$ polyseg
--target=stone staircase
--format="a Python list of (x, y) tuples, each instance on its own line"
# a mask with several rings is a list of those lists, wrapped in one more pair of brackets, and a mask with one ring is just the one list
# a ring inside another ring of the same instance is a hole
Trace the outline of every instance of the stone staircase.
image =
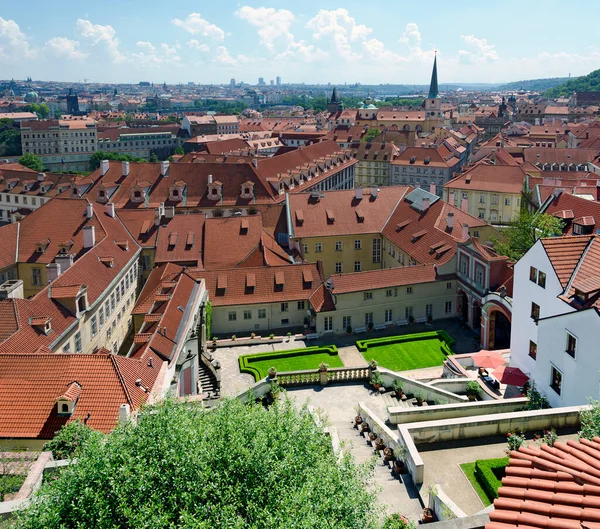
[(199, 365), (199, 382), (204, 400), (208, 405), (211, 401), (219, 399), (220, 393), (216, 379), (213, 373), (207, 366), (200, 362)]

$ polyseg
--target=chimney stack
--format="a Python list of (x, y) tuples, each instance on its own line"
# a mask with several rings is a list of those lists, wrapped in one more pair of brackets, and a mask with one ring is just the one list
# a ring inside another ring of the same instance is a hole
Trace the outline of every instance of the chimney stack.
[(430, 190), (429, 188), (430, 193), (437, 196), (436, 187), (435, 183), (430, 183)]
[(91, 219), (93, 216), (93, 212), (94, 212), (92, 204), (88, 202), (86, 208), (86, 217), (87, 219)]
[(100, 172), (101, 176), (105, 176), (108, 171), (110, 167), (110, 163), (109, 160), (102, 160), (100, 166)]
[(371, 196), (375, 198), (379, 197), (378, 196), (379, 189), (375, 186), (373, 186), (371, 190)]
[(469, 229), (469, 225), (467, 223), (463, 223), (462, 228), (462, 240), (464, 241), (468, 240), (469, 236), (468, 229)]
[(212, 184), (213, 182), (213, 178), (212, 174), (209, 174), (208, 177), (208, 184)]
[(429, 208), (430, 204), (430, 199), (428, 198), (423, 198), (422, 203), (422, 212), (426, 212)]
[(46, 174), (44, 173), (38, 173), (37, 180), (39, 182), (41, 182), (45, 180), (46, 178)]
[(363, 196), (363, 189), (362, 187), (359, 187), (355, 188), (355, 196), (356, 200), (362, 200)]
[(453, 212), (449, 212), (446, 219), (447, 227), (448, 229), (452, 230), (454, 226), (454, 214)]
[(60, 264), (55, 262), (56, 263), (48, 263), (46, 266), (46, 275), (48, 283), (50, 283), (59, 277), (61, 273), (61, 266)]
[(125, 403), (120, 406), (119, 413), (119, 417), (118, 421), (120, 425), (124, 425), (125, 424), (130, 420), (131, 416), (131, 409), (129, 404)]
[(59, 265), (60, 267), (60, 273), (63, 273), (70, 268), (73, 264), (73, 255), (71, 254), (64, 255), (57, 255), (55, 258), (55, 263)]
[(108, 202), (106, 211), (109, 217), (114, 218), (115, 216), (115, 208), (114, 203), (109, 203)]
[(171, 163), (167, 160), (161, 162), (161, 173), (160, 173), (162, 177), (168, 176), (168, 173), (170, 164)]
[(258, 160), (255, 158), (253, 158), (252, 160), (252, 164), (256, 169), (258, 166)]
[(128, 161), (123, 161), (122, 164), (122, 176), (128, 176), (130, 172), (130, 165)]
[(463, 198), (462, 200), (461, 207), (462, 211), (467, 212), (468, 210), (468, 200), (467, 198)]
[(155, 208), (154, 222), (155, 226), (159, 226), (161, 222), (162, 212), (160, 206), (159, 208)]
[(84, 226), (83, 230), (84, 248), (89, 249), (95, 246), (95, 226)]

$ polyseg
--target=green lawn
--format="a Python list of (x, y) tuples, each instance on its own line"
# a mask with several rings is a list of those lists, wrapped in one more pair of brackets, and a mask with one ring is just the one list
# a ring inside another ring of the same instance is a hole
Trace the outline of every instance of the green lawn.
[(362, 353), (367, 362), (374, 358), (380, 366), (395, 371), (402, 371), (437, 366), (441, 366), (446, 358), (446, 356), (441, 348), (443, 342), (436, 338), (431, 338), (390, 344), (378, 346), (370, 347)]
[[(333, 368), (338, 367), (343, 367), (343, 363), (337, 353), (333, 354), (323, 351), (319, 351), (311, 352), (308, 347), (307, 350), (300, 349), (287, 356), (278, 352), (272, 352), (250, 355), (246, 355), (246, 358), (240, 356), (240, 361), (241, 371), (250, 373), (254, 375), (257, 381), (268, 376), (268, 368), (275, 367), (278, 372), (284, 372), (306, 370), (316, 370), (322, 362)], [(245, 362), (251, 370), (247, 370), (242, 367)]]
[(492, 504), (492, 500), (489, 499), (486, 493), (479, 482), (475, 476), (475, 462), (466, 463), (460, 464), (460, 466), (470, 483), (486, 507)]

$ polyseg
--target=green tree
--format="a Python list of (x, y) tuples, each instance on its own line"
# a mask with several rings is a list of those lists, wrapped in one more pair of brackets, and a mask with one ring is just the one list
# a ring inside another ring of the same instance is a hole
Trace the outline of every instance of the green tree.
[(219, 406), (209, 411), (194, 403), (180, 404), (168, 400), (141, 412), (136, 427), (132, 423), (117, 428), (110, 435), (91, 438), (78, 453), (77, 463), (65, 468), (55, 480), (43, 486), (27, 509), (19, 513), (18, 526), (23, 529), (55, 529), (67, 527), (86, 527), (118, 529), (139, 528), (230, 529), (289, 528), (304, 529), (374, 527), (375, 495), (365, 487), (370, 473), (366, 467), (357, 467), (349, 454), (338, 461), (329, 441), (306, 408), (298, 411), (289, 399), (281, 399), (268, 409), (256, 404), (245, 404), (237, 399), (225, 399)]
[(574, 92), (600, 91), (600, 69), (598, 69), (585, 76), (570, 79), (563, 83), (550, 89), (543, 93), (544, 96), (549, 98), (566, 97), (570, 96)]
[(183, 155), (185, 154), (184, 150), (181, 146), (177, 146), (174, 151), (174, 154), (179, 155)]
[(595, 436), (600, 436), (600, 401), (596, 400), (590, 400), (590, 408), (582, 410), (580, 413), (581, 425), (581, 430), (578, 432), (579, 438), (584, 438), (592, 441)]
[(382, 133), (381, 129), (374, 127), (370, 127), (361, 139), (360, 141), (363, 142), (370, 142), (377, 138)]
[(565, 225), (563, 221), (560, 219), (548, 214), (532, 213), (524, 209), (515, 220), (511, 222), (504, 234), (505, 238), (501, 240), (497, 239), (492, 240), (494, 248), (499, 254), (507, 256), (514, 260), (520, 259), (535, 243), (539, 238), (552, 237), (562, 234)]
[(38, 172), (41, 172), (45, 169), (41, 160), (37, 155), (30, 153), (26, 153), (20, 157), (19, 162), (20, 164)]
[(0, 120), (0, 156), (19, 156), (22, 154), (21, 145), (21, 139), (19, 125), (15, 121), (4, 118)]
[(37, 114), (40, 119), (47, 119), (49, 115), (50, 111), (49, 106), (45, 103), (38, 104), (32, 103), (26, 107), (25, 106), (26, 110)]
[(159, 159), (155, 152), (151, 152), (149, 159), (149, 162), (159, 162)]
[(63, 426), (55, 437), (44, 445), (43, 450), (51, 451), (55, 460), (68, 459), (77, 456), (78, 452), (82, 449), (84, 445), (96, 436), (102, 435), (100, 433), (78, 420)]
[(90, 158), (89, 162), (91, 171), (98, 169), (102, 160), (120, 161), (139, 162), (145, 162), (146, 160), (142, 158), (137, 157), (133, 157), (129, 155), (125, 154), (121, 154), (102, 151), (96, 151)]

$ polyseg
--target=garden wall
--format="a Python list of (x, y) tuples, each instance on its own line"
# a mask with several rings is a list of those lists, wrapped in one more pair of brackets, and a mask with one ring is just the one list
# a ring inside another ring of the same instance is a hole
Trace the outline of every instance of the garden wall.
[[(381, 373), (386, 387), (391, 387), (395, 380), (400, 380), (403, 385), (403, 392), (412, 394), (423, 393), (425, 400), (438, 401), (452, 403), (459, 403), (468, 401), (468, 397), (455, 394), (445, 390), (420, 381), (404, 377), (394, 372), (384, 368), (378, 367), (377, 370)], [(419, 406), (419, 410), (426, 409)]]

